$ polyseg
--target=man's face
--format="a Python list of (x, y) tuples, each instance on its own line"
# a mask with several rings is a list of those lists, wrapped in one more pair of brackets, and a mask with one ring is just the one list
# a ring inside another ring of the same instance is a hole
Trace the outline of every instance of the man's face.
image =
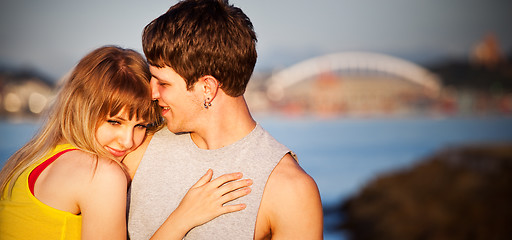
[(151, 82), (152, 94), (153, 99), (158, 100), (158, 104), (162, 107), (162, 115), (167, 121), (167, 126), (170, 131), (175, 133), (184, 132), (193, 132), (196, 126), (195, 124), (199, 118), (199, 114), (202, 109), (204, 98), (204, 93), (202, 93), (194, 87), (189, 92), (187, 89), (185, 80), (170, 67), (159, 68), (154, 66), (150, 66), (150, 70), (152, 74)]

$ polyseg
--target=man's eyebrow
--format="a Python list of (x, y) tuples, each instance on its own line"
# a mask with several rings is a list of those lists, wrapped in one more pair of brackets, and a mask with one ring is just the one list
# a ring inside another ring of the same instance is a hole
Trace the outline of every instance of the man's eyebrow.
[(172, 84), (173, 83), (168, 80), (160, 78), (157, 76), (153, 75), (151, 76), (157, 80), (157, 82), (162, 83), (168, 84)]

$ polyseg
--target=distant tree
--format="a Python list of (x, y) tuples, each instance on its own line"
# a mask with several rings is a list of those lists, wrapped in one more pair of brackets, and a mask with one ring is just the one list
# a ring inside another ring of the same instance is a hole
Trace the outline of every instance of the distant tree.
[(444, 86), (449, 87), (454, 87), (460, 89), (466, 89), (487, 92), (494, 91), (497, 86), (504, 91), (512, 92), (512, 64), (507, 61), (502, 63), (494, 68), (489, 68), (484, 66), (471, 64), (466, 62), (458, 61), (448, 62), (429, 67), (429, 69), (440, 77)]
[(480, 239), (490, 240), (495, 239), (512, 239), (512, 144), (491, 146), (477, 146), (449, 149), (435, 155), (412, 168), (380, 177), (363, 188), (359, 194), (346, 201), (339, 208), (329, 209), (343, 216), (343, 221), (335, 226), (339, 230), (343, 230), (352, 240), (362, 240), (375, 239), (384, 240), (421, 239), (426, 240), (433, 239), (437, 240)]

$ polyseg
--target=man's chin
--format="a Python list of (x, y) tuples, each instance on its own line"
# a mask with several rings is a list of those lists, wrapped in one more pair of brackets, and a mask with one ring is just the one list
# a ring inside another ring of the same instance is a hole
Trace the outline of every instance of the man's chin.
[(167, 129), (171, 132), (175, 134), (183, 133), (187, 131), (183, 131), (182, 129), (177, 128), (173, 125), (171, 123), (167, 122)]
[(175, 130), (169, 122), (168, 120), (167, 123), (167, 129), (172, 132), (175, 133), (177, 132), (175, 132), (176, 128)]

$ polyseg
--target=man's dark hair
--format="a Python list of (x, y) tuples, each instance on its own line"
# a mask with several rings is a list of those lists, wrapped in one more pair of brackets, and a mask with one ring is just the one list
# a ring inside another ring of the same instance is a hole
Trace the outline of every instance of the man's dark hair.
[(185, 79), (189, 91), (201, 76), (211, 75), (220, 82), (221, 89), (227, 94), (234, 97), (242, 95), (252, 74), (257, 59), (256, 46), (256, 35), (250, 20), (241, 9), (221, 0), (184, 0), (173, 6), (165, 13), (151, 22), (144, 28), (142, 40), (144, 52), (149, 63), (154, 66), (159, 67), (169, 66)]

